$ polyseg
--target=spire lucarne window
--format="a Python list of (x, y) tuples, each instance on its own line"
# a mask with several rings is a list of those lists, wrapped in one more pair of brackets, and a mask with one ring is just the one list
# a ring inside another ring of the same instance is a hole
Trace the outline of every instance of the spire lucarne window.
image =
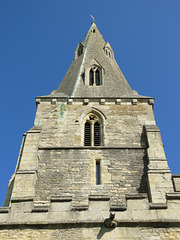
[(101, 125), (100, 120), (96, 115), (92, 114), (89, 114), (86, 119), (86, 121), (84, 125), (84, 146), (101, 146), (102, 138), (102, 133), (101, 131), (102, 127), (102, 123)]
[(94, 85), (98, 86), (102, 85), (101, 74), (101, 70), (96, 66), (94, 66), (90, 69), (89, 74), (89, 84), (90, 86), (94, 86)]

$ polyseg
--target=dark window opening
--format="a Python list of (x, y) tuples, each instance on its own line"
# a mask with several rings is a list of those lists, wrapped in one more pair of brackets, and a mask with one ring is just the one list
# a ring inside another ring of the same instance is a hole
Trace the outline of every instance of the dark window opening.
[(83, 84), (85, 81), (85, 73), (82, 73), (81, 78), (82, 76)]
[(97, 121), (94, 125), (94, 146), (100, 146), (101, 142), (101, 136), (100, 129), (100, 125)]
[(98, 69), (97, 69), (95, 73), (96, 81), (96, 85), (99, 86), (100, 84), (100, 73)]
[(80, 47), (78, 51), (78, 58), (83, 52), (83, 47)]
[(96, 161), (96, 185), (100, 185), (100, 161)]
[(89, 85), (91, 85), (91, 87), (94, 83), (94, 73), (92, 69), (91, 68), (89, 75)]
[(95, 29), (93, 29), (93, 33), (95, 33)]
[(84, 132), (84, 146), (91, 146), (91, 124), (87, 122), (85, 123)]

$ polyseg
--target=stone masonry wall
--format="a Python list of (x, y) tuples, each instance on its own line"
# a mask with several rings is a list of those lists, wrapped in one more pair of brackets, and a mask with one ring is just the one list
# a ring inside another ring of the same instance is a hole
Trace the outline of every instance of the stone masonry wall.
[(110, 146), (116, 147), (127, 146), (146, 147), (146, 143), (143, 138), (143, 125), (155, 125), (154, 114), (153, 116), (152, 106), (140, 99), (138, 101), (137, 105), (132, 105), (132, 100), (128, 100), (119, 105), (117, 104), (115, 99), (110, 100), (106, 100), (105, 105), (100, 104), (100, 100), (96, 99), (88, 104), (83, 104), (83, 100), (76, 100), (71, 104), (64, 104), (63, 106), (59, 107), (52, 113), (47, 116), (45, 116), (61, 103), (59, 102), (54, 106), (50, 102), (42, 100), (42, 102), (38, 105), (35, 123), (44, 117), (44, 119), (40, 121), (40, 126), (42, 126), (42, 133), (39, 145), (45, 147), (66, 147), (70, 146), (72, 147), (83, 146), (84, 128), (83, 121), (87, 113), (93, 110), (99, 114), (102, 119), (103, 125), (103, 145), (107, 147)]
[[(41, 200), (46, 200), (55, 195), (66, 195), (68, 194), (73, 196), (73, 203), (76, 205), (88, 205), (88, 195), (105, 195), (111, 197), (111, 203), (117, 203), (125, 205), (125, 194), (136, 193), (147, 193), (146, 169), (147, 165), (146, 152), (144, 149), (88, 149), (64, 149), (62, 150), (39, 150), (39, 163), (37, 173), (37, 179), (35, 189), (36, 195), (36, 199)], [(96, 186), (96, 160), (100, 160), (101, 172), (101, 184)]]
[(71, 239), (76, 240), (93, 240), (97, 239), (106, 240), (161, 240), (176, 240), (180, 239), (180, 228), (175, 228), (177, 227), (172, 228), (142, 227), (117, 227), (119, 228), (109, 230), (104, 227), (91, 227), (89, 228), (82, 225), (81, 227), (57, 227), (57, 229), (51, 228), (53, 229), (39, 229), (35, 227), (28, 228), (10, 229), (0, 229), (0, 240), (12, 240), (16, 239), (21, 240), (43, 240), (41, 239), (48, 240), (60, 240), (62, 239), (67, 240)]

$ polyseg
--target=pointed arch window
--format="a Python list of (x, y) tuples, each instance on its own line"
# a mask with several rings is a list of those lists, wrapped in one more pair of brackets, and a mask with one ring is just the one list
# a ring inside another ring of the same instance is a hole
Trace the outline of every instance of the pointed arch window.
[(84, 125), (84, 146), (101, 146), (102, 144), (102, 125), (100, 120), (96, 115), (92, 114), (91, 114), (89, 116), (88, 114), (86, 121)]
[(108, 44), (110, 43), (106, 43), (104, 47), (104, 51), (107, 57), (112, 58), (110, 59), (114, 59), (114, 54), (112, 49), (110, 45)]
[(77, 51), (77, 55), (78, 57), (83, 54), (83, 48), (82, 44), (79, 44), (79, 47)]
[(100, 146), (101, 140), (101, 138), (100, 125), (97, 121), (94, 125), (94, 146)]
[(84, 128), (84, 146), (91, 146), (91, 124), (88, 122), (86, 122)]
[(89, 73), (89, 84), (90, 86), (94, 85), (94, 73), (92, 69), (91, 69)]
[(95, 66), (91, 68), (89, 72), (89, 85), (92, 86), (98, 86), (102, 85), (102, 75), (101, 71), (102, 72), (100, 68), (96, 66)]
[(98, 69), (97, 69), (95, 73), (96, 81), (96, 86), (99, 86), (100, 84), (100, 73)]

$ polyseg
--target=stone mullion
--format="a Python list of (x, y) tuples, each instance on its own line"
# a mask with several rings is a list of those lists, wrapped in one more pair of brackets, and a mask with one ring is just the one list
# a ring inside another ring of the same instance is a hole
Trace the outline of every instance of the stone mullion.
[(94, 123), (91, 123), (91, 146), (94, 146)]
[(93, 86), (97, 85), (96, 84), (96, 80), (95, 76), (96, 78), (95, 72), (96, 72), (93, 68), (93, 80), (94, 78)]

